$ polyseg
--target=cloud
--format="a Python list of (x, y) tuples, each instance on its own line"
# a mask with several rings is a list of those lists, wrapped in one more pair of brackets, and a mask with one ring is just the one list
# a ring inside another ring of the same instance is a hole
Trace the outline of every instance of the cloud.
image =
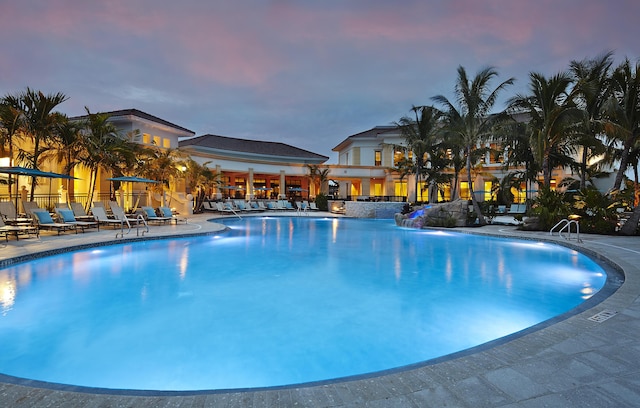
[(119, 0), (80, 2), (73, 0), (24, 0), (3, 4), (0, 20), (0, 36), (3, 40), (0, 85), (0, 93), (20, 91), (28, 86), (50, 92), (62, 91), (71, 98), (64, 108), (81, 115), (86, 104), (92, 111), (137, 108), (200, 133), (212, 133), (300, 142), (300, 147), (324, 154), (350, 134), (399, 119), (414, 105), (427, 104), (436, 93), (451, 96), (458, 64), (472, 73), (487, 65), (496, 66), (502, 80), (515, 75), (518, 81), (512, 91), (525, 90), (528, 72), (534, 70), (550, 75), (566, 67), (571, 59), (582, 59), (612, 48), (618, 57), (638, 58), (636, 39), (640, 36), (640, 28), (635, 21), (640, 13), (640, 1), (620, 0), (613, 6), (597, 0), (542, 0), (535, 2), (504, 0), (406, 0), (400, 3), (383, 0), (329, 0), (317, 2), (286, 0), (215, 1)]

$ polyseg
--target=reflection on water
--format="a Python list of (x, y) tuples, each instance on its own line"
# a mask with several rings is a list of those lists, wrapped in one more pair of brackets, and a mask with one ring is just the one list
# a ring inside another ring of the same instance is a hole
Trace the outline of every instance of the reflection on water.
[(218, 235), (122, 244), (50, 257), (0, 270), (0, 373), (42, 380), (101, 387), (139, 389), (213, 389), (283, 385), (355, 375), (414, 363), (468, 348), (523, 329), (567, 311), (598, 291), (606, 278), (601, 268), (584, 256), (559, 246), (460, 234), (397, 228), (389, 221), (304, 218), (251, 218), (225, 221), (231, 229)]

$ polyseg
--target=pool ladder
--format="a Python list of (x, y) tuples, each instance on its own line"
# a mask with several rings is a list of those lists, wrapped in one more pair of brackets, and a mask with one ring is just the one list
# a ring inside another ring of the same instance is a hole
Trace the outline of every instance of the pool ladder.
[[(580, 243), (584, 242), (580, 239), (579, 224), (577, 220), (563, 219), (556, 224), (550, 231), (550, 235), (553, 235), (554, 231), (558, 230), (558, 236), (570, 240), (571, 238), (572, 230), (571, 226), (575, 225), (576, 242)], [(566, 231), (567, 235), (566, 237), (561, 234)]]

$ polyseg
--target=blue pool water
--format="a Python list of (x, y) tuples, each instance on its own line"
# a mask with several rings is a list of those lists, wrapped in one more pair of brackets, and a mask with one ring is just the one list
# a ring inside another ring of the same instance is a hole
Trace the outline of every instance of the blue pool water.
[(167, 390), (226, 389), (294, 384), (369, 373), (415, 363), (466, 349), (526, 328), (574, 308), (599, 290), (605, 284), (606, 274), (596, 263), (575, 251), (555, 245), (444, 232), (402, 229), (387, 220), (365, 220), (255, 217), (227, 222), (231, 230), (212, 236), (127, 243), (52, 256), (0, 270), (0, 282), (4, 291), (0, 298), (0, 373), (50, 382), (105, 388)]

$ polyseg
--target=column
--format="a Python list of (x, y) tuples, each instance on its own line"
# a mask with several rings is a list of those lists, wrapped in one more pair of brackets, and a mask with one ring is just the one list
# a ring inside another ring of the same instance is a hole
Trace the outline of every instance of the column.
[(286, 186), (285, 182), (286, 180), (285, 176), (285, 172), (286, 171), (282, 170), (280, 172), (280, 188), (279, 199), (286, 199)]
[(248, 177), (247, 184), (246, 189), (247, 187), (247, 192), (248, 198), (247, 196), (248, 201), (255, 199), (254, 184), (254, 169), (249, 167), (248, 172)]

